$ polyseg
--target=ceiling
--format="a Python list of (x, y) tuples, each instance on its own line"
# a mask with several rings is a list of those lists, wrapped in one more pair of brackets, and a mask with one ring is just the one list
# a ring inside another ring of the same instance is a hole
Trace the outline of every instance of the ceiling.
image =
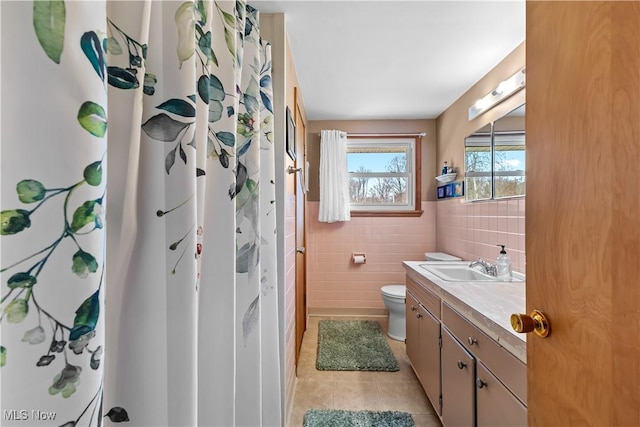
[(285, 13), (287, 32), (308, 120), (405, 119), (436, 118), (457, 99), (523, 41), (525, 37), (525, 0), (499, 1), (330, 1), (277, 1), (249, 0), (250, 4), (263, 13)]

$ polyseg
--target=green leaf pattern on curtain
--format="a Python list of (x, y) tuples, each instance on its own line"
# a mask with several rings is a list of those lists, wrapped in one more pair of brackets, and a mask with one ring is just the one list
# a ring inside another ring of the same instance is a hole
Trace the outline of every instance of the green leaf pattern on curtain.
[(33, 25), (39, 42), (48, 57), (57, 64), (60, 64), (62, 54), (64, 47), (64, 42), (66, 18), (66, 8), (64, 0), (52, 0), (48, 1), (33, 1)]
[(119, 38), (127, 48), (127, 63), (122, 66), (116, 66), (114, 65), (107, 67), (108, 83), (115, 88), (124, 89), (136, 89), (141, 85), (138, 76), (138, 72), (144, 71), (143, 84), (143, 93), (147, 95), (153, 95), (155, 92), (155, 85), (157, 82), (157, 76), (146, 71), (146, 61), (148, 46), (137, 41), (128, 35), (115, 24), (111, 19), (107, 19), (107, 25), (110, 36), (102, 42), (104, 52), (110, 54), (111, 58), (123, 55), (124, 51), (119, 41)]

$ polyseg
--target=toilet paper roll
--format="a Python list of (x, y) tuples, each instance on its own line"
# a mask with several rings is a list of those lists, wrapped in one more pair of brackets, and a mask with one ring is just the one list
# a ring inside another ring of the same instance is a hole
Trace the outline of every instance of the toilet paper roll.
[(366, 259), (364, 255), (355, 255), (354, 254), (353, 259), (354, 264), (364, 264), (366, 261)]

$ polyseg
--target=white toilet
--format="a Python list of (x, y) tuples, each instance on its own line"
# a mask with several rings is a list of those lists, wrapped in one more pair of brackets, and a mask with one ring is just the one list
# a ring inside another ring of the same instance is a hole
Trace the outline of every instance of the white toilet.
[[(389, 312), (389, 319), (388, 336), (393, 339), (401, 341), (405, 341), (406, 327), (406, 315), (405, 311), (406, 301), (406, 285), (402, 284), (390, 284), (382, 287), (381, 292), (384, 303)], [(435, 252), (433, 253), (425, 253), (425, 261), (460, 261), (460, 258), (441, 252)]]
[(405, 341), (406, 319), (405, 309), (406, 295), (406, 285), (394, 284), (382, 286), (381, 291), (383, 300), (386, 307), (389, 311), (389, 315), (388, 336), (393, 339), (401, 341)]

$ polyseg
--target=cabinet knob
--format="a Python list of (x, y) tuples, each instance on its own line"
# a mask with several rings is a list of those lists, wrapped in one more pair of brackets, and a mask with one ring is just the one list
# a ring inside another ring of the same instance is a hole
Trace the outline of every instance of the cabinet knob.
[(473, 337), (468, 337), (468, 341), (467, 339), (469, 345), (471, 346), (477, 343), (477, 339)]
[(416, 313), (416, 317), (419, 319), (423, 317), (422, 314), (418, 313)]
[(511, 315), (510, 320), (511, 325), (514, 330), (519, 333), (524, 333), (533, 332), (540, 337), (546, 337), (551, 333), (550, 323), (546, 315), (542, 312), (538, 310), (533, 310), (529, 315), (517, 313)]
[(479, 378), (477, 378), (476, 381), (476, 385), (478, 389), (481, 389), (487, 386), (487, 383), (481, 379)]
[(457, 367), (462, 370), (463, 369), (468, 365), (464, 362), (459, 360), (457, 362)]
[(415, 311), (418, 309), (414, 306), (411, 306), (411, 311)]

